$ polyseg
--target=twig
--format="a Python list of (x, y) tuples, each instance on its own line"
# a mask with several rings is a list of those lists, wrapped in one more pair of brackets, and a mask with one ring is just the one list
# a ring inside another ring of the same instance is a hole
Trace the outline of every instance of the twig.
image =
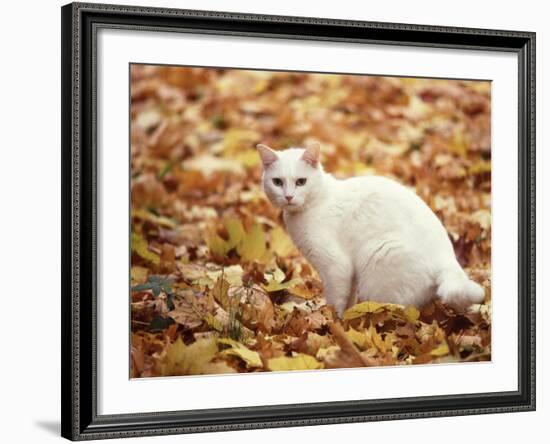
[(359, 351), (346, 335), (340, 323), (330, 322), (328, 326), (337, 343), (341, 349), (348, 357), (352, 359), (357, 366), (370, 366), (371, 364), (367, 359), (363, 357)]

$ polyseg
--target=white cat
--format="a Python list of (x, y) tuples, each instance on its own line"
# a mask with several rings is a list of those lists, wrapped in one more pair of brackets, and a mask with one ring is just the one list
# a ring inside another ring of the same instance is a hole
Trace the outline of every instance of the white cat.
[(461, 310), (473, 303), (481, 303), (484, 298), (484, 288), (468, 278), (457, 261), (451, 242), (443, 225), (429, 207), (411, 190), (391, 179), (373, 176), (364, 176), (340, 180), (325, 172), (319, 161), (319, 144), (315, 143), (304, 148), (291, 148), (279, 152), (261, 144), (257, 146), (264, 167), (263, 188), (272, 203), (283, 210), (284, 221), (291, 238), (301, 252), (317, 270), (323, 282), (326, 301), (334, 306), (339, 316), (358, 299), (421, 306), (436, 296), (446, 303)]

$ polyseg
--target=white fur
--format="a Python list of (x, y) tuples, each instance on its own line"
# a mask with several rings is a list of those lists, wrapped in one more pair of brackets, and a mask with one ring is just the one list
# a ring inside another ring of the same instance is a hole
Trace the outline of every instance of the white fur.
[[(275, 152), (278, 160), (274, 161), (267, 147), (258, 148), (263, 159), (271, 159), (264, 167), (263, 188), (271, 202), (282, 209), (286, 227), (294, 243), (319, 273), (324, 285), (324, 295), (328, 303), (334, 305), (339, 316), (358, 299), (421, 306), (437, 295), (445, 303), (460, 309), (484, 300), (484, 291), (482, 287), (469, 279), (458, 263), (446, 230), (435, 214), (415, 193), (397, 182), (384, 177), (368, 176), (339, 180), (324, 172), (319, 162), (314, 166), (304, 160), (305, 149), (295, 148)], [(306, 185), (296, 186), (298, 178), (306, 178)], [(283, 180), (283, 186), (277, 186), (272, 182), (274, 178)]]

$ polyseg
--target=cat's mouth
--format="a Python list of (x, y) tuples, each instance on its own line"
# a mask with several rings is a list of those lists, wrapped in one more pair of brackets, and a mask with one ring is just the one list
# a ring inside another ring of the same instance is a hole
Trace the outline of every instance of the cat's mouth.
[(300, 205), (297, 203), (287, 203), (282, 206), (283, 209), (292, 211), (300, 208)]

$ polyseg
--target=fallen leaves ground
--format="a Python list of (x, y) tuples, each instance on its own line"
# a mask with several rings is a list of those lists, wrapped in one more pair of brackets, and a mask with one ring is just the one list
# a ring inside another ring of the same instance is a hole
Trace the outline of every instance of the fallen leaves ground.
[[(131, 377), (295, 370), (490, 360), (491, 290), (490, 284), (491, 210), (490, 82), (356, 76), (131, 65)], [(268, 203), (259, 186), (261, 170), (255, 144), (261, 142), (280, 148), (302, 145), (306, 141), (321, 141), (324, 168), (339, 177), (363, 174), (384, 174), (414, 188), (444, 222), (459, 260), (473, 279), (486, 287), (486, 301), (461, 315), (434, 301), (425, 307), (407, 307), (370, 301), (356, 304), (339, 320), (321, 296), (322, 284), (312, 267), (299, 254), (285, 232), (280, 213)]]

